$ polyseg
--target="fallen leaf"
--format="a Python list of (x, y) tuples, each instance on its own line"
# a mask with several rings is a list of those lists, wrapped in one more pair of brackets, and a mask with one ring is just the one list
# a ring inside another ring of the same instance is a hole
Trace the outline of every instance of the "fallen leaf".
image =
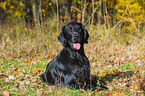
[(9, 80), (14, 80), (15, 79), (14, 75), (10, 75), (8, 76)]
[(30, 81), (26, 81), (25, 84), (30, 84)]
[(41, 88), (40, 90), (37, 90), (37, 96), (42, 96), (42, 95), (44, 91), (45, 90)]
[(6, 90), (2, 92), (2, 96), (9, 96), (9, 92)]
[(37, 80), (37, 78), (31, 78), (29, 79), (33, 82), (36, 82)]
[(14, 67), (13, 63), (10, 67), (9, 65), (9, 68), (13, 68)]
[(37, 74), (38, 73), (39, 74), (38, 68), (36, 67), (32, 67), (32, 70), (33, 74)]
[(12, 74), (14, 75), (19, 73), (19, 71), (18, 71), (17, 71)]
[(10, 82), (8, 78), (7, 79), (6, 77), (5, 82)]
[(103, 94), (105, 94), (105, 95), (109, 96), (113, 95), (111, 93), (107, 92)]
[(20, 87), (19, 85), (20, 89), (22, 87), (24, 87), (24, 82), (20, 81), (19, 83)]
[(128, 96), (120, 92), (113, 92), (116, 93), (111, 96)]
[(0, 61), (4, 61), (4, 59), (0, 59)]

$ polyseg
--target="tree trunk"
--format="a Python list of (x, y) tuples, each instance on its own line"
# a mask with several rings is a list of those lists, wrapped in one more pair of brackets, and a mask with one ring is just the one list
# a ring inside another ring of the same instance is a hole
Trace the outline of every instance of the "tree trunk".
[(57, 32), (58, 32), (59, 20), (59, 11), (58, 0), (56, 0), (57, 13)]
[(35, 25), (37, 20), (36, 17), (37, 17), (36, 14), (36, 4), (35, 0), (33, 0), (32, 7), (33, 12), (34, 24)]
[[(39, 25), (39, 14), (38, 7), (36, 4), (37, 4), (37, 0), (33, 0), (32, 6), (33, 14), (34, 21), (34, 25), (37, 26)], [(40, 2), (38, 2), (38, 5), (39, 5)]]
[(85, 16), (85, 12), (87, 4), (86, 6), (86, 0), (84, 2), (84, 7), (83, 5), (84, 9), (83, 7), (82, 19), (82, 24), (84, 24)]
[[(117, 25), (116, 24), (116, 11), (115, 6), (113, 9), (113, 26)], [(114, 6), (116, 5), (116, 1), (113, 2), (115, 2)]]
[(98, 15), (98, 23), (100, 26), (101, 22), (101, 17), (100, 19), (102, 8), (102, 0), (99, 0), (99, 6), (100, 4)]
[(39, 9), (38, 22), (39, 25), (39, 17), (40, 19), (41, 25), (43, 25), (43, 23), (42, 18), (43, 20), (42, 15), (41, 2), (43, 0), (39, 0)]

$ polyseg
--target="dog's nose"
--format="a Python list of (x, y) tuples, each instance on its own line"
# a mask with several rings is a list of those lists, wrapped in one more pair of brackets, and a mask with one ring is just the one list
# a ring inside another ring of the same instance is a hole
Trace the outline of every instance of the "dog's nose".
[(78, 33), (74, 33), (74, 37), (79, 37), (79, 34)]

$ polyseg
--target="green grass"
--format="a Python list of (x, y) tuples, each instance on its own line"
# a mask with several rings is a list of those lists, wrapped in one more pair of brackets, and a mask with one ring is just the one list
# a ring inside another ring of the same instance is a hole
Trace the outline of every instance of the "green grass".
[[(139, 96), (144, 95), (145, 88), (145, 65), (144, 67), (145, 61), (145, 39), (143, 33), (141, 39), (137, 36), (130, 34), (130, 32), (126, 33), (123, 33), (122, 30), (117, 28), (108, 33), (110, 29), (104, 30), (103, 27), (98, 28), (96, 27), (89, 31), (90, 36), (89, 43), (84, 45), (85, 49), (85, 53), (89, 60), (91, 65), (91, 75), (97, 75), (98, 77), (109, 89), (98, 92), (89, 90), (85, 91), (81, 89), (79, 90), (71, 89), (67, 87), (62, 87), (50, 86), (40, 81), (39, 74), (45, 71), (47, 64), (59, 53), (63, 46), (57, 41), (57, 37), (60, 32), (56, 32), (56, 24), (53, 20), (52, 23), (48, 23), (44, 26), (39, 28), (27, 28), (23, 23), (10, 26), (11, 25), (0, 26), (0, 69), (0, 95), (6, 94), (13, 95), (27, 95), (34, 96), (38, 95), (51, 96), (91, 96), (107, 96), (105, 95), (114, 96), (128, 95), (135, 96)], [(85, 29), (89, 30), (89, 26)]]

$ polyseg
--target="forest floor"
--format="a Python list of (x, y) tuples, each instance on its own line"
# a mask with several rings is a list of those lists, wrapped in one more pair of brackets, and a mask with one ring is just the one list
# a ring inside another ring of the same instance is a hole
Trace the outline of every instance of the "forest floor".
[(67, 87), (62, 87), (50, 86), (42, 82), (39, 77), (40, 74), (45, 71), (47, 64), (59, 53), (62, 48), (61, 43), (57, 39), (59, 32), (56, 32), (56, 27), (53, 27), (53, 25), (45, 27), (39, 29), (33, 28), (28, 28), (19, 24), (12, 27), (4, 26), (6, 27), (0, 27), (0, 58), (0, 96), (2, 95), (6, 96), (10, 95), (11, 96), (15, 95), (26, 96), (28, 95), (33, 96), (40, 96), (44, 95), (57, 96), (100, 96), (144, 96), (145, 94), (145, 36), (140, 38), (136, 36), (129, 33), (122, 33), (121, 30), (112, 30), (111, 32), (102, 28), (94, 28), (90, 30), (88, 26), (86, 28), (90, 34), (89, 43), (84, 45), (85, 49), (85, 53), (89, 60), (91, 65), (91, 75), (97, 75), (100, 80), (110, 89), (106, 90), (103, 90), (99, 92), (95, 91), (87, 90), (80, 89), (80, 90), (71, 89)]

